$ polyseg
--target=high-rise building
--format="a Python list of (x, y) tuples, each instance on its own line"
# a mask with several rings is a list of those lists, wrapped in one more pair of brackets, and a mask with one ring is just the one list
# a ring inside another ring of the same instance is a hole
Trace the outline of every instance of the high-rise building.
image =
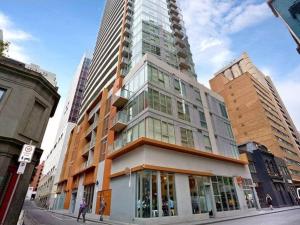
[(57, 189), (57, 185), (61, 171), (64, 158), (65, 154), (68, 144), (69, 138), (71, 131), (76, 125), (79, 115), (80, 106), (82, 101), (84, 91), (86, 82), (88, 77), (88, 71), (90, 66), (91, 60), (87, 56), (83, 56), (78, 66), (74, 76), (73, 82), (69, 91), (59, 125), (57, 132), (53, 149), (49, 152), (45, 152), (46, 156), (45, 163), (42, 176), (38, 187), (36, 199), (37, 202), (40, 206), (48, 208), (53, 208)]
[(233, 128), (233, 132), (239, 145), (249, 141), (259, 142), (264, 145), (276, 156), (285, 160), (292, 175), (292, 178), (296, 186), (300, 186), (300, 141), (299, 134), (274, 85), (269, 77), (264, 75), (251, 61), (248, 55), (245, 52), (241, 57), (235, 60), (227, 66), (216, 73), (213, 79), (209, 80), (212, 89), (223, 96), (228, 109), (229, 117), (232, 123)]
[(297, 45), (297, 50), (299, 54), (300, 52), (300, 0), (268, 0), (268, 3), (273, 12), (275, 16), (281, 18), (286, 25)]
[(58, 187), (58, 196), (57, 207), (67, 209), (77, 214), (80, 201), (84, 198), (87, 203), (89, 213), (99, 213), (100, 201), (103, 197), (107, 205), (104, 215), (111, 215), (109, 219), (139, 223), (147, 221), (155, 223), (163, 220), (176, 221), (207, 218), (211, 215), (229, 215), (254, 206), (248, 206), (245, 197), (246, 189), (256, 196), (247, 163), (239, 154), (222, 97), (211, 91), (197, 82), (191, 54), (180, 11), (175, 0), (107, 0), (83, 100), (79, 122), (72, 131)]

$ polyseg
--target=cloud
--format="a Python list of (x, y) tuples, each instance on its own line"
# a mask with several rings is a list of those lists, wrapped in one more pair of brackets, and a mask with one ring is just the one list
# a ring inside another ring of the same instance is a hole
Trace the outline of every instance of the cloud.
[(292, 70), (289, 74), (285, 75), (287, 79), (281, 79), (277, 76), (272, 79), (275, 84), (276, 88), (284, 103), (294, 123), (298, 130), (300, 130), (300, 119), (299, 115), (300, 109), (300, 100), (299, 96), (295, 93), (299, 91), (300, 89), (300, 76), (299, 78), (300, 70), (300, 64), (299, 66)]
[(0, 13), (0, 27), (3, 31), (3, 37), (5, 41), (9, 41), (10, 43), (9, 49), (8, 53), (9, 57), (19, 60), (23, 62), (27, 62), (31, 61), (29, 56), (26, 52), (24, 45), (26, 42), (36, 40), (31, 34), (17, 27), (13, 22), (8, 16), (1, 12)]
[(258, 3), (254, 0), (235, 1), (223, 0), (179, 0), (180, 7), (182, 10), (183, 18), (191, 47), (191, 49), (196, 66), (196, 70), (201, 83), (207, 84), (213, 73), (229, 62), (241, 52), (237, 53), (232, 50), (232, 40), (231, 35), (242, 31), (250, 27), (258, 24), (272, 16), (272, 13), (265, 2), (265, 1)]

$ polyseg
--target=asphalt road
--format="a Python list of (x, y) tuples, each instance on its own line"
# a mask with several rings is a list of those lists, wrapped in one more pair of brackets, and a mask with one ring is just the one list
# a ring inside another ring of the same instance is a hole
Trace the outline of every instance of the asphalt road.
[(253, 217), (245, 218), (223, 222), (216, 223), (213, 225), (300, 225), (300, 209), (293, 209), (295, 210), (291, 210), (280, 212), (269, 214), (262, 215)]
[[(222, 222), (213, 223), (213, 225), (300, 225), (300, 209), (291, 210), (269, 214), (261, 215), (252, 217), (233, 220)], [(46, 210), (43, 210), (37, 207), (31, 202), (25, 201), (23, 208), (24, 210), (24, 224), (27, 225), (73, 225), (84, 224), (81, 219), (78, 223), (75, 218), (70, 217), (56, 214), (50, 212)], [(98, 223), (87, 221), (86, 222), (87, 225), (98, 225), (102, 223)]]
[(82, 218), (78, 223), (75, 218), (70, 217), (56, 214), (50, 212), (46, 210), (43, 210), (35, 206), (32, 202), (26, 201), (25, 201), (23, 206), (24, 212), (24, 224), (27, 225), (76, 225), (80, 224), (93, 225), (98, 225), (101, 223), (96, 223), (88, 221), (85, 222), (87, 223), (83, 223)]

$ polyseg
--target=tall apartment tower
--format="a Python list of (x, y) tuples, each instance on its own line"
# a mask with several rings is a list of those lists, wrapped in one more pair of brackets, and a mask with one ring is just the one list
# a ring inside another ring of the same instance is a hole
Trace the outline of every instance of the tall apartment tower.
[(246, 160), (239, 155), (222, 97), (206, 88), (197, 82), (191, 54), (180, 11), (175, 0), (107, 0), (84, 96), (78, 124), (72, 131), (58, 187), (58, 208), (65, 208), (76, 214), (81, 200), (85, 198), (90, 213), (99, 213), (100, 201), (103, 197), (107, 205), (104, 215), (109, 215), (110, 219), (138, 223), (151, 223), (156, 224), (162, 221), (176, 221), (206, 218), (210, 215), (228, 215), (253, 207), (245, 199), (255, 202), (255, 192)]
[(292, 176), (292, 178), (296, 186), (300, 186), (300, 141), (299, 134), (273, 83), (270, 77), (264, 75), (251, 61), (248, 55), (245, 52), (241, 57), (235, 60), (230, 64), (216, 73), (213, 79), (209, 80), (212, 89), (223, 96), (228, 109), (229, 117), (232, 123), (234, 134), (238, 144), (242, 144), (248, 141), (256, 141), (266, 146), (276, 156), (285, 159)]
[(44, 167), (43, 172), (37, 191), (37, 196), (36, 200), (39, 205), (43, 207), (50, 208), (54, 208), (55, 198), (56, 197), (57, 185), (61, 171), (64, 158), (68, 144), (69, 138), (71, 131), (76, 125), (79, 115), (80, 108), (87, 79), (88, 79), (88, 71), (92, 60), (85, 56), (83, 56), (76, 70), (71, 88), (70, 89), (66, 101), (57, 132), (53, 149), (49, 152), (45, 153), (47, 154)]

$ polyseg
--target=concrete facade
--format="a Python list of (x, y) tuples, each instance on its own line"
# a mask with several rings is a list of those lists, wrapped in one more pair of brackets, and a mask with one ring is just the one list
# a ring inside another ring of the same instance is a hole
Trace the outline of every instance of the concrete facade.
[[(49, 118), (53, 116), (60, 97), (57, 92), (57, 88), (50, 83), (40, 74), (25, 68), (25, 64), (5, 57), (0, 57), (0, 85), (2, 92), (0, 100), (0, 160), (1, 168), (0, 175), (1, 179), (0, 188), (1, 188), (0, 195), (0, 219), (2, 224), (7, 225), (13, 225), (17, 223), (19, 213), (21, 209), (33, 171), (38, 162), (42, 152), (40, 148), (41, 143)], [(24, 175), (17, 175), (16, 170), (18, 166), (18, 158), (22, 148), (23, 144), (31, 142), (36, 148), (32, 162), (27, 164)]]

